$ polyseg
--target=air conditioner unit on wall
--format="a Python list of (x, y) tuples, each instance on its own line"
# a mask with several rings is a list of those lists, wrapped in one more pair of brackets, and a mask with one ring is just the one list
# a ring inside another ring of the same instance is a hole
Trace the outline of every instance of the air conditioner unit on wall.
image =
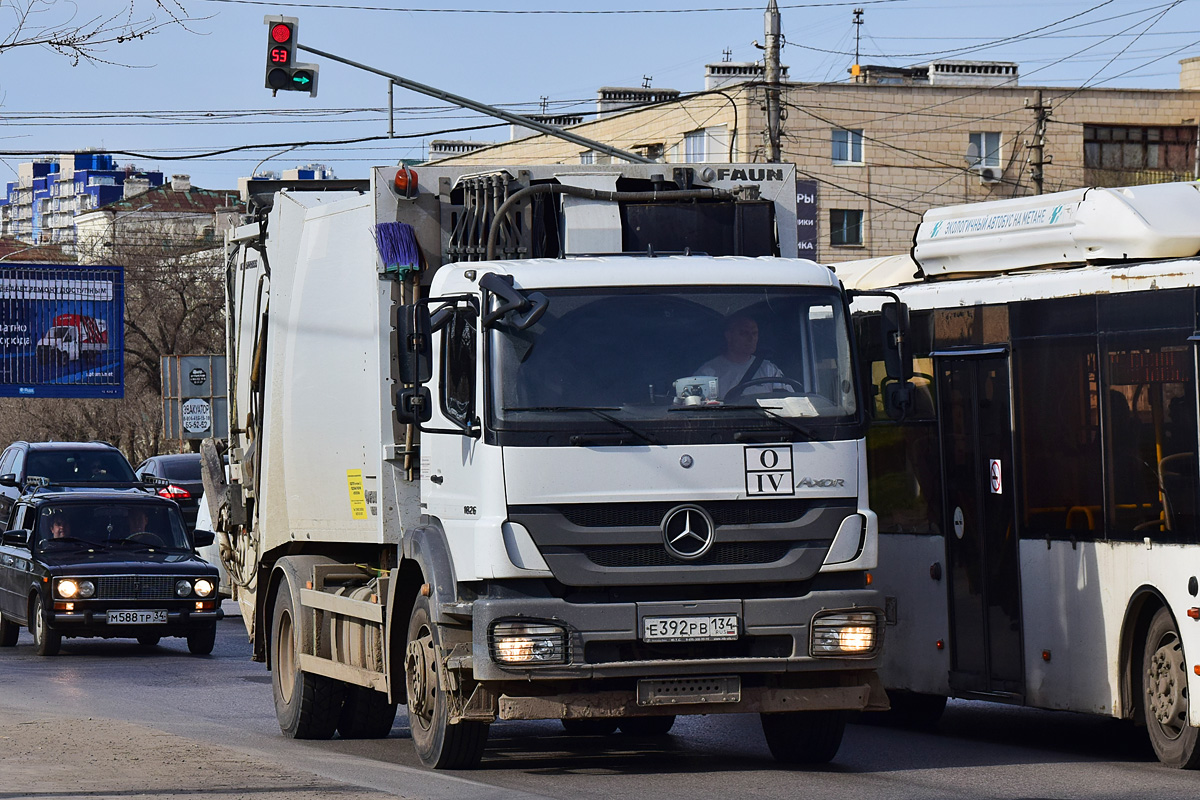
[(1003, 178), (1003, 170), (999, 167), (986, 167), (977, 167), (981, 184), (996, 184), (1001, 182)]

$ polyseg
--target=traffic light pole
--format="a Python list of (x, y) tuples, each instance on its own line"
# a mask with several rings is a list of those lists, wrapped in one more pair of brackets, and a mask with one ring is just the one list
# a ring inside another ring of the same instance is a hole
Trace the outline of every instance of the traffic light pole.
[(544, 133), (632, 163), (655, 163), (652, 159), (593, 140), (550, 125), (442, 90), (302, 44), (297, 44), (297, 49), (332, 60), (388, 78), (393, 84), (466, 108)]

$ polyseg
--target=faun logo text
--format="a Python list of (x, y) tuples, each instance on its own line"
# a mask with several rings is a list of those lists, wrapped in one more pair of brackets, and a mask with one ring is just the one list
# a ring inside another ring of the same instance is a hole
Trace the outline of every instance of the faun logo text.
[(715, 169), (710, 167), (702, 170), (700, 177), (708, 183), (714, 180), (723, 181), (727, 180), (736, 181), (784, 181), (784, 170), (780, 168), (730, 168), (724, 167)]

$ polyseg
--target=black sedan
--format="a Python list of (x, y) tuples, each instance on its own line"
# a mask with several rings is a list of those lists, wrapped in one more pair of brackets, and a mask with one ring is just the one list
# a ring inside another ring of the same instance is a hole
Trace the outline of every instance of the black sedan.
[(20, 498), (0, 542), (0, 646), (15, 646), (21, 626), (30, 629), (39, 655), (56, 655), (64, 637), (135, 637), (142, 645), (153, 646), (164, 636), (186, 637), (190, 652), (206, 655), (213, 650), (217, 622), (222, 616), (217, 594), (218, 570), (195, 555), (194, 548), (212, 543), (212, 532), (187, 533), (176, 503), (136, 490), (93, 490), (35, 490)]
[(167, 481), (167, 485), (156, 487), (155, 491), (161, 496), (176, 501), (179, 505), (189, 530), (195, 527), (200, 499), (203, 494), (203, 483), (201, 477), (201, 462), (199, 453), (189, 453), (153, 456), (144, 461), (134, 470), (139, 477), (147, 474)]

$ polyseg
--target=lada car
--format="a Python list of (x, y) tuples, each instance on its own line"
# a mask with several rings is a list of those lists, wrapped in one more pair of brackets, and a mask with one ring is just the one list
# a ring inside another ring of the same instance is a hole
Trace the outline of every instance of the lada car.
[(105, 442), (35, 442), (17, 441), (8, 446), (0, 456), (0, 530), (4, 527), (17, 498), (26, 491), (32, 478), (43, 478), (56, 485), (102, 487), (129, 486), (138, 480), (128, 460), (119, 449)]
[(217, 621), (222, 617), (217, 591), (218, 570), (195, 555), (195, 547), (212, 543), (210, 531), (189, 535), (175, 502), (138, 490), (76, 490), (47, 487), (34, 489), (17, 500), (7, 531), (0, 535), (0, 646), (15, 646), (22, 626), (31, 631), (38, 654), (49, 656), (58, 653), (63, 637), (136, 638), (142, 645), (155, 646), (162, 637), (185, 637), (191, 653), (208, 655), (214, 647)]

